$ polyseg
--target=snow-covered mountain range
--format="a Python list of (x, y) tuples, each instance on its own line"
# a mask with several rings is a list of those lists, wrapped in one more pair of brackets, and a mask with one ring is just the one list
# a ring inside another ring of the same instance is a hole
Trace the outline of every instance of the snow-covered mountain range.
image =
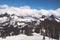
[[(51, 40), (54, 40), (54, 39), (59, 39), (60, 36), (59, 35), (60, 35), (60, 8), (58, 8), (54, 10), (51, 9), (50, 10), (40, 9), (39, 10), (38, 9), (34, 9), (28, 6), (22, 6), (22, 7), (12, 7), (12, 6), (8, 6), (8, 5), (0, 5), (0, 37), (2, 37), (2, 38), (6, 38), (6, 40), (8, 40), (8, 39), (12, 38), (12, 39), (17, 40), (18, 39), (18, 40), (29, 40), (30, 39), (30, 40), (43, 40), (44, 39), (45, 40), (46, 39), (46, 40), (50, 40), (51, 39)], [(22, 34), (21, 36), (20, 34)], [(7, 36), (9, 36), (8, 38)], [(2, 40), (1, 38), (0, 40)], [(15, 35), (17, 35), (15, 36)], [(25, 34), (26, 34), (26, 35)], [(7, 37), (7, 38), (6, 37)], [(22, 39), (23, 38), (23, 39)]]
[(60, 22), (60, 19), (53, 15), (47, 16), (43, 15), (40, 17), (39, 18), (30, 16), (20, 16), (18, 15), (5, 13), (6, 14), (0, 14), (0, 20), (1, 22), (0, 23), (7, 21), (12, 21), (10, 22), (16, 21), (14, 22), (18, 21), (23, 24), (23, 23), (32, 22), (32, 25), (34, 21), (36, 24), (40, 22), (37, 21), (45, 21), (43, 20), (48, 19), (52, 21), (53, 20), (57, 20), (55, 21)]

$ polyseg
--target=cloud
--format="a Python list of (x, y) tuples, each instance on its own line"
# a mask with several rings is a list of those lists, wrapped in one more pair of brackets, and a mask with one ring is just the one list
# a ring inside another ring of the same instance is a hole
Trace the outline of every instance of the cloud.
[(0, 5), (0, 8), (4, 8), (2, 9), (7, 8), (9, 7), (9, 6), (5, 4), (4, 5)]
[(29, 6), (25, 6), (17, 7), (9, 6), (5, 4), (6, 5), (0, 5), (0, 14), (5, 13), (6, 12), (10, 14), (14, 14), (22, 16), (29, 16), (40, 17), (42, 15), (44, 15), (48, 16), (52, 14), (58, 17), (59, 15), (60, 17), (60, 8), (58, 8), (54, 10), (47, 10), (43, 9), (37, 10), (39, 9), (33, 9)]
[(60, 17), (60, 8), (59, 8), (55, 10), (49, 10), (49, 13), (54, 15), (58, 17)]

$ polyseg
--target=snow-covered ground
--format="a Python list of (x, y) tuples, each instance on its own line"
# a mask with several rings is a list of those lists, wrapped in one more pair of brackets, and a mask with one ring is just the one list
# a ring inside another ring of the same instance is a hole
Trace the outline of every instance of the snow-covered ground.
[[(0, 38), (0, 40), (43, 40), (43, 36), (35, 33), (33, 33), (33, 36), (27, 36), (23, 34), (22, 34), (15, 36), (11, 36), (7, 37), (4, 39)], [(45, 40), (54, 40), (56, 39), (49, 38), (47, 36)]]

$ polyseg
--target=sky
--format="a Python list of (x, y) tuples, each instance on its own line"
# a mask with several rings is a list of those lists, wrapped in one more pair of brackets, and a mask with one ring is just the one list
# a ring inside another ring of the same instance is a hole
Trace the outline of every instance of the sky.
[(38, 18), (42, 16), (43, 15), (49, 16), (53, 14), (54, 15), (60, 18), (60, 0), (0, 0), (0, 14), (3, 14), (7, 12), (9, 14), (15, 14), (21, 16), (29, 16), (38, 17)]
[(60, 0), (0, 0), (0, 5), (6, 4), (10, 6), (18, 7), (23, 6), (30, 6), (31, 8), (40, 9), (55, 9), (60, 8)]

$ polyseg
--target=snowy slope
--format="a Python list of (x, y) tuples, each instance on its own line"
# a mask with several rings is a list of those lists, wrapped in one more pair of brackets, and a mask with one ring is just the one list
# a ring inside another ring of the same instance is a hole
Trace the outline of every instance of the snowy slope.
[[(43, 36), (35, 33), (34, 32), (33, 36), (27, 36), (23, 34), (22, 34), (15, 36), (11, 36), (5, 38), (7, 39), (4, 39), (0, 38), (0, 40), (43, 40)], [(50, 40), (48, 39), (52, 40), (52, 38), (45, 37), (47, 38), (44, 40)], [(55, 40), (54, 38), (53, 40)]]

